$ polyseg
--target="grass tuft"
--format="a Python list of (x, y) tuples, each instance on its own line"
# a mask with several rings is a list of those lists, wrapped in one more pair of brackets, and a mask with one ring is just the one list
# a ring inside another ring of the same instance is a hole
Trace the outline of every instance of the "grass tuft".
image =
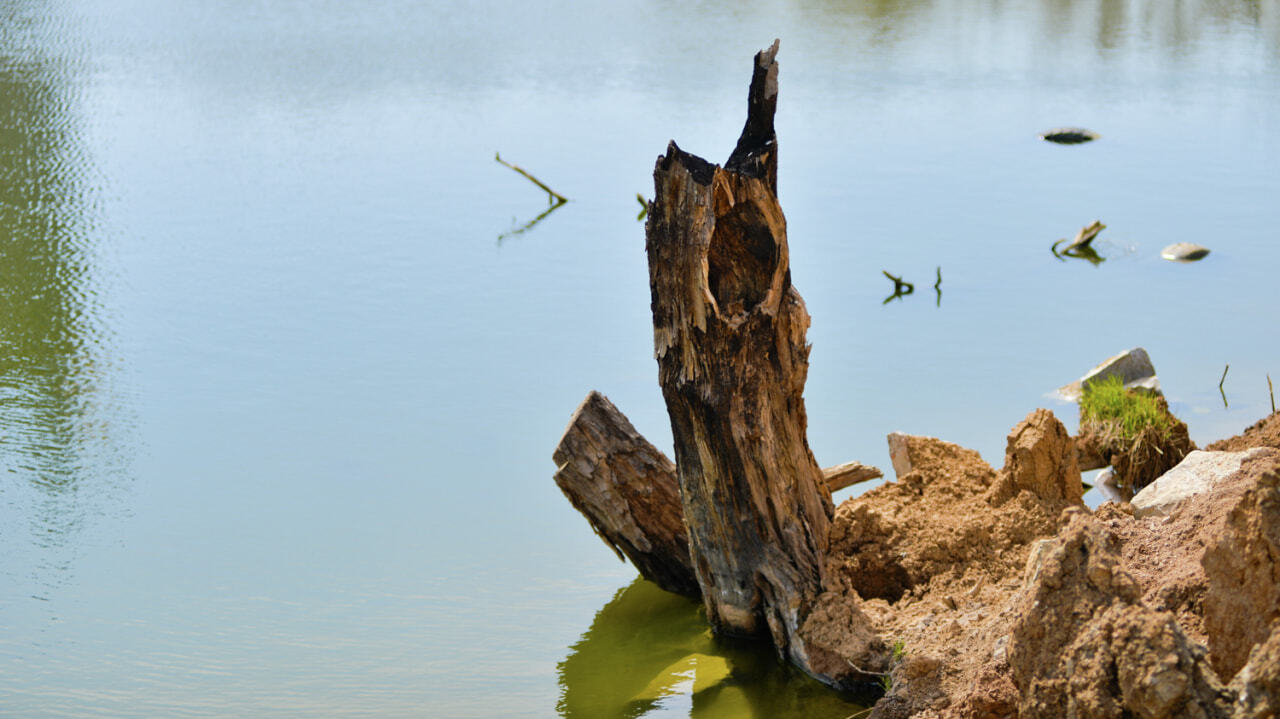
[(1172, 429), (1171, 418), (1163, 408), (1157, 396), (1147, 393), (1125, 389), (1122, 379), (1117, 375), (1086, 384), (1080, 403), (1082, 423), (1088, 422), (1112, 424), (1124, 440), (1133, 440), (1146, 426), (1152, 426), (1166, 434)]

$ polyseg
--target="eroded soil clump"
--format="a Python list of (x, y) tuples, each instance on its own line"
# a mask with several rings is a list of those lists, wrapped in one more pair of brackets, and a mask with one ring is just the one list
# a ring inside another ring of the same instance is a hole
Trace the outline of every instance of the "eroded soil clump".
[(1012, 621), (1010, 597), (1020, 586), (1032, 542), (1056, 534), (1066, 507), (1080, 507), (1082, 491), (1073, 442), (1060, 422), (1048, 410), (1036, 410), (1010, 433), (1004, 470), (996, 472), (973, 451), (934, 438), (905, 437), (906, 474), (842, 505), (833, 520), (824, 594), (819, 605), (851, 607), (870, 624), (852, 635), (847, 622), (833, 621), (839, 612), (814, 612), (802, 633), (812, 646), (831, 650), (847, 662), (827, 661), (815, 669), (839, 681), (855, 681), (869, 673), (888, 672), (894, 688), (877, 707), (874, 717), (917, 716), (966, 706), (970, 716), (1002, 716), (1016, 706), (1017, 690), (1007, 679), (1004, 651)]
[(929, 437), (895, 437), (898, 479), (841, 504), (833, 520), (823, 593), (800, 631), (814, 672), (839, 685), (887, 676), (892, 688), (873, 710), (871, 717), (1047, 717), (1263, 717), (1280, 705), (1280, 524), (1280, 450), (1255, 452), (1238, 470), (1167, 517), (1135, 518), (1128, 505), (1106, 504), (1094, 513), (1083, 506), (1075, 442), (1051, 412), (1037, 409), (1009, 434), (1004, 468), (997, 473), (973, 451)]
[(1126, 390), (1119, 384), (1112, 386), (1100, 386), (1091, 393), (1123, 393), (1116, 401), (1121, 404), (1150, 406), (1148, 417), (1136, 428), (1115, 414), (1124, 411), (1114, 407), (1112, 412), (1090, 412), (1091, 388), (1087, 389), (1081, 408), (1080, 432), (1076, 439), (1082, 469), (1087, 470), (1110, 466), (1114, 469), (1116, 486), (1122, 496), (1127, 500), (1177, 464), (1196, 447), (1190, 438), (1187, 425), (1171, 413), (1164, 396), (1136, 390)]

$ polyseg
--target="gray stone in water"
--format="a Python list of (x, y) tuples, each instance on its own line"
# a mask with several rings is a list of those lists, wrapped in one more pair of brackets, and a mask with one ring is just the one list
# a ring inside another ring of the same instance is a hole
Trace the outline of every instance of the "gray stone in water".
[(1145, 349), (1137, 347), (1111, 357), (1096, 366), (1080, 379), (1060, 388), (1058, 392), (1059, 396), (1070, 401), (1077, 401), (1082, 397), (1084, 385), (1118, 375), (1129, 389), (1141, 389), (1159, 393), (1161, 391), (1155, 370)]
[(1050, 130), (1040, 134), (1041, 139), (1059, 144), (1079, 144), (1089, 142), (1100, 137), (1097, 133), (1083, 128), (1065, 127)]
[(1161, 254), (1162, 258), (1167, 260), (1184, 262), (1195, 261), (1203, 258), (1209, 254), (1209, 249), (1195, 243), (1183, 242), (1179, 242), (1168, 246), (1162, 250)]
[(1240, 470), (1245, 460), (1258, 454), (1264, 454), (1274, 451), (1267, 448), (1255, 448), (1244, 451), (1222, 452), (1197, 450), (1189, 453), (1180, 463), (1137, 493), (1131, 501), (1135, 517), (1160, 516), (1170, 516), (1181, 508), (1186, 501), (1198, 494), (1205, 492)]

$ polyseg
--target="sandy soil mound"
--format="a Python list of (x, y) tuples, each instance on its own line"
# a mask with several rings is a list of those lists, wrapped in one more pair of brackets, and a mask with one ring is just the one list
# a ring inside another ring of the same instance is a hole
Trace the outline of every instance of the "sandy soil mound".
[(1205, 449), (1217, 451), (1235, 451), (1258, 447), (1270, 447), (1280, 449), (1280, 411), (1266, 417), (1248, 428), (1240, 435), (1230, 438), (1217, 441), (1208, 445)]
[(1075, 443), (1051, 412), (1037, 409), (1009, 433), (1004, 468), (997, 473), (973, 451), (933, 438), (895, 436), (895, 464), (905, 471), (894, 481), (840, 505), (833, 521), (823, 594), (801, 630), (814, 670), (838, 684), (886, 677), (892, 688), (872, 711), (872, 719), (990, 719), (1014, 717), (1263, 717), (1280, 698), (1280, 622), (1280, 451), (1264, 451), (1243, 462), (1240, 469), (1167, 517), (1135, 518), (1129, 505), (1107, 504), (1092, 515), (1080, 502), (1081, 490)]
[(1078, 511), (1067, 528), (1028, 564), (1029, 584), (1021, 595), (1007, 655), (1020, 696), (1018, 715), (1023, 719), (1058, 719), (1065, 717), (1120, 718), (1134, 716), (1156, 719), (1228, 717), (1231, 700), (1209, 665), (1205, 648), (1186, 637), (1171, 613), (1152, 610), (1143, 604), (1140, 584), (1125, 570), (1115, 538), (1096, 520)]
[(1247, 663), (1231, 682), (1231, 690), (1237, 695), (1235, 719), (1271, 719), (1280, 715), (1280, 625), (1273, 624), (1272, 631), (1265, 642), (1254, 647)]
[(1280, 617), (1280, 474), (1280, 462), (1272, 456), (1268, 472), (1259, 478), (1227, 516), (1221, 537), (1204, 552), (1203, 564), (1208, 580), (1208, 590), (1204, 600), (1205, 627), (1215, 667), (1221, 676), (1231, 678), (1245, 664), (1254, 645), (1267, 641), (1273, 621)]
[[(888, 671), (894, 690), (878, 704), (872, 717), (925, 717), (948, 710), (972, 717), (1004, 716), (1018, 697), (1003, 665), (1003, 646), (1012, 623), (1011, 596), (1022, 584), (1023, 570), (1033, 541), (1056, 534), (1063, 508), (1079, 505), (1082, 490), (1073, 444), (1064, 426), (1047, 410), (1036, 410), (1009, 434), (1005, 469), (998, 474), (973, 451), (933, 438), (909, 437), (910, 470), (898, 479), (841, 504), (832, 523), (825, 593), (801, 630), (814, 655), (829, 652), (818, 670), (842, 681)], [(854, 607), (859, 620), (851, 623), (839, 607)]]
[(1125, 569), (1135, 577), (1143, 591), (1143, 601), (1153, 609), (1172, 612), (1188, 636), (1198, 642), (1208, 642), (1204, 621), (1204, 602), (1208, 589), (1204, 560), (1206, 550), (1219, 541), (1230, 512), (1268, 469), (1280, 462), (1280, 451), (1261, 454), (1242, 463), (1240, 471), (1222, 481), (1168, 517), (1134, 518), (1127, 505), (1104, 504), (1094, 514), (1118, 540)]

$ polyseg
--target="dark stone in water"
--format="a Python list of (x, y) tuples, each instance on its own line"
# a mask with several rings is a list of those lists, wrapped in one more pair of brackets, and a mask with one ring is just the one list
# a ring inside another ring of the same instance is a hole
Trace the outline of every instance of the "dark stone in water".
[(1087, 129), (1077, 128), (1059, 128), (1044, 132), (1040, 135), (1041, 139), (1059, 144), (1079, 144), (1092, 141), (1101, 137), (1096, 133)]

